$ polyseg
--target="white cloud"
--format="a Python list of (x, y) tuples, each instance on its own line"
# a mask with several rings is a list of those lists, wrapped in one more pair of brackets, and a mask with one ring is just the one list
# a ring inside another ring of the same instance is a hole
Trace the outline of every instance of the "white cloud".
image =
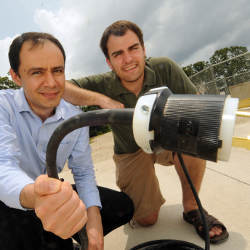
[(8, 55), (9, 47), (12, 41), (16, 36), (12, 37), (14, 38), (8, 37), (7, 37), (4, 39), (0, 40), (0, 56), (1, 60), (0, 61), (0, 76), (2, 77), (7, 76), (7, 74), (10, 68), (8, 59)]
[[(73, 9), (60, 8), (57, 12), (54, 12), (43, 9), (38, 10), (35, 12), (34, 19), (37, 24), (40, 28), (42, 32), (47, 32), (53, 34), (62, 44), (65, 50), (67, 59), (66, 60), (66, 72), (67, 76), (73, 75), (77, 75), (77, 71), (72, 67), (73, 63), (71, 59), (77, 57), (77, 49), (82, 38), (78, 35), (78, 31), (88, 22), (84, 18), (80, 16), (78, 12)], [(85, 72), (81, 72), (82, 75)]]

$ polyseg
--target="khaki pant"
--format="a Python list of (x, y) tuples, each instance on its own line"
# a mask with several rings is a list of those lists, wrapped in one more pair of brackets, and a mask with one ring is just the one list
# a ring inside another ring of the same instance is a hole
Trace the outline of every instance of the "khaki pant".
[(164, 165), (172, 165), (174, 161), (172, 152), (165, 150), (158, 154), (148, 154), (140, 149), (137, 152), (129, 154), (114, 154), (113, 158), (115, 162), (116, 166), (116, 182), (119, 188), (129, 196), (133, 200), (135, 208), (134, 218), (135, 220), (143, 218), (158, 210), (165, 201), (161, 193), (157, 176), (156, 177), (154, 163), (158, 163)]

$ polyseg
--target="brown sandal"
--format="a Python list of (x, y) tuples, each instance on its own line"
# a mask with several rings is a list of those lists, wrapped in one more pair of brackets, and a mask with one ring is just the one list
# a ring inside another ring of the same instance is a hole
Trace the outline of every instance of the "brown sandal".
[[(204, 211), (205, 217), (207, 221), (209, 231), (215, 226), (221, 227), (222, 229), (222, 233), (211, 238), (210, 239), (210, 243), (214, 244), (218, 244), (223, 242), (228, 239), (229, 235), (227, 230), (225, 226), (221, 222), (211, 215), (205, 210)], [(200, 215), (200, 211), (198, 209), (183, 213), (183, 219), (187, 222), (191, 224), (195, 227), (197, 233), (204, 241), (205, 239), (205, 233), (203, 229), (203, 223)]]

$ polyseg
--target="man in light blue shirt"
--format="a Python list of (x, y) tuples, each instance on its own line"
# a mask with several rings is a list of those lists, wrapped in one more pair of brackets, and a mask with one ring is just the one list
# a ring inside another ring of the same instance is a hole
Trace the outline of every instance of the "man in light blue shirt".
[[(58, 124), (72, 116), (79, 113), (79, 109), (67, 103), (62, 99), (57, 107), (54, 115), (48, 118), (43, 122), (32, 110), (26, 100), (23, 88), (16, 90), (10, 90), (0, 91), (0, 138), (1, 156), (0, 163), (1, 167), (0, 176), (0, 196), (2, 201), (10, 207), (24, 209), (20, 202), (19, 197), (22, 189), (27, 185), (31, 183), (40, 175), (46, 173), (45, 162), (47, 143), (54, 130)], [(87, 208), (93, 206), (101, 207), (99, 193), (96, 186), (88, 141), (88, 130), (86, 127), (76, 130), (64, 138), (59, 147), (57, 161), (58, 172), (61, 172), (68, 158), (68, 165), (72, 170), (79, 196), (84, 202)]]
[(82, 111), (61, 99), (64, 91), (65, 79), (64, 69), (65, 63), (65, 52), (59, 41), (51, 35), (44, 33), (29, 32), (23, 34), (15, 39), (10, 46), (9, 57), (11, 68), (10, 73), (14, 81), (23, 88), (16, 90), (0, 90), (0, 233), (0, 246), (4, 249), (32, 250), (37, 249), (72, 249), (72, 241), (67, 239), (73, 236), (86, 224), (89, 243), (89, 249), (103, 249), (103, 236), (112, 230), (129, 221), (133, 214), (133, 205), (130, 199), (123, 193), (96, 186), (95, 178), (89, 143), (88, 127), (78, 129), (67, 135), (60, 144), (57, 155), (57, 163), (58, 173), (62, 170), (68, 159), (68, 167), (72, 170), (78, 195), (69, 183), (50, 178), (46, 174), (46, 167), (45, 162), (47, 143), (55, 128), (62, 122)]

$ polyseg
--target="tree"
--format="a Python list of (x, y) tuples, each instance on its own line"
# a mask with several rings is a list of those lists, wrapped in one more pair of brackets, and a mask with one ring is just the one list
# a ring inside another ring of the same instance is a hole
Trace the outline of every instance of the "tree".
[(1, 77), (0, 75), (0, 89), (10, 89), (8, 88), (17, 89), (20, 87), (13, 82), (14, 81), (9, 80), (9, 78), (7, 77)]
[(213, 55), (209, 58), (210, 64), (216, 64), (226, 60), (230, 59), (247, 52), (248, 51), (246, 47), (240, 46), (231, 46), (230, 48), (226, 47), (215, 51)]
[[(216, 78), (220, 78), (220, 79), (224, 78), (228, 79), (233, 76), (236, 76), (242, 73), (249, 71), (249, 67), (247, 63), (246, 57), (242, 56), (238, 56), (240, 55), (247, 52), (247, 48), (242, 46), (230, 46), (232, 47), (227, 47), (222, 49), (216, 50), (210, 59), (210, 64), (211, 64), (215, 65), (213, 66), (215, 77)], [(232, 83), (227, 82), (230, 86)]]
[(188, 77), (194, 74), (194, 71), (191, 63), (190, 65), (188, 65), (182, 68)]
[(191, 64), (187, 66), (183, 67), (184, 72), (188, 75), (186, 76), (190, 76), (195, 74), (199, 72), (207, 67), (208, 67), (209, 63), (206, 61), (199, 61), (193, 64)]
[(193, 64), (193, 66), (194, 72), (197, 73), (208, 67), (209, 63), (206, 61), (199, 61)]

